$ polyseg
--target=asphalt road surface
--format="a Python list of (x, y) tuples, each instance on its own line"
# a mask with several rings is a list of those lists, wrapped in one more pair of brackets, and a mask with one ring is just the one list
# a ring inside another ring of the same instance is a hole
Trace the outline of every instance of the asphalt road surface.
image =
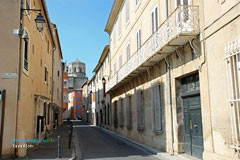
[(78, 147), (76, 147), (78, 151), (77, 152), (79, 159), (83, 159), (114, 160), (141, 160), (145, 159), (150, 160), (156, 160), (159, 158), (157, 158), (153, 155), (151, 153), (145, 152), (133, 146), (126, 143), (119, 138), (117, 138), (110, 133), (105, 132), (101, 129), (97, 127), (89, 126), (81, 122), (77, 121), (79, 122), (73, 122), (75, 133), (78, 142), (76, 142)]

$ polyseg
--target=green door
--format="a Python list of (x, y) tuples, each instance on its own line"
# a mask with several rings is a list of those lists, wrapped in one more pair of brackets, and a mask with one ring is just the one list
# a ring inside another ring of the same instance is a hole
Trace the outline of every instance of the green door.
[(183, 83), (183, 91), (185, 91), (183, 94), (183, 101), (184, 121), (184, 126), (185, 130), (184, 139), (185, 143), (184, 144), (186, 153), (195, 157), (202, 158), (203, 148), (203, 137), (202, 126), (201, 105), (199, 87), (199, 85), (198, 74), (191, 76), (190, 78), (188, 77), (182, 81)]

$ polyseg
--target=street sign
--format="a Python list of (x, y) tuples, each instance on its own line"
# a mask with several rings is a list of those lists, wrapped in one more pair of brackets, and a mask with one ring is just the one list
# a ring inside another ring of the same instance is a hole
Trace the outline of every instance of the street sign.
[(16, 79), (17, 78), (17, 74), (15, 73), (3, 73), (2, 76), (3, 79)]

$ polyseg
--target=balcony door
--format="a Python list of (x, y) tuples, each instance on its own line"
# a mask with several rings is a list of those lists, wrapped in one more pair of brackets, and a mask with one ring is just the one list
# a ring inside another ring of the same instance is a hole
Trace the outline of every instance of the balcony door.
[(187, 32), (189, 32), (193, 30), (192, 28), (191, 21), (191, 16), (192, 14), (190, 5), (189, 7), (190, 3), (190, 0), (176, 0), (176, 7), (178, 7), (177, 11), (176, 12), (177, 29), (178, 33)]
[(176, 0), (176, 7), (180, 6), (181, 5), (190, 5), (190, 0)]

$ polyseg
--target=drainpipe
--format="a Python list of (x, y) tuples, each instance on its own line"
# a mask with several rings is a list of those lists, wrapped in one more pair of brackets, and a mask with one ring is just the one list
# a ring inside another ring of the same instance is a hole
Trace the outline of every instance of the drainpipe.
[[(22, 0), (20, 2), (20, 23), (19, 28), (20, 32), (19, 37), (19, 60), (18, 64), (19, 62), (18, 75), (18, 82), (17, 97), (17, 101), (16, 114), (15, 118), (16, 116), (15, 127), (15, 139), (17, 139), (18, 122), (18, 112), (20, 97), (21, 82), (22, 66), (22, 41), (23, 25), (23, 16), (24, 18), (22, 11), (22, 9), (24, 5), (24, 1)], [(16, 158), (17, 154), (17, 148), (14, 148), (14, 155)], [(14, 145), (15, 143), (15, 147), (16, 145), (16, 141), (15, 141)]]
[[(55, 45), (52, 51), (52, 74), (51, 85), (52, 83), (51, 90), (51, 103), (50, 108), (53, 108), (53, 86), (54, 88), (53, 83), (53, 77), (54, 73), (53, 75), (54, 69), (54, 53), (56, 50), (56, 48)], [(54, 116), (55, 118), (55, 114), (53, 114)], [(55, 124), (55, 121), (54, 122)]]
[(168, 103), (170, 114), (170, 122), (171, 134), (170, 132), (171, 136), (171, 149), (170, 154), (173, 155), (174, 155), (174, 140), (173, 125), (173, 119), (172, 104), (172, 98), (171, 83), (171, 75), (170, 70), (171, 72), (170, 68), (171, 70), (170, 65), (170, 58), (169, 56), (165, 58), (165, 61), (167, 65), (167, 73), (168, 89)]

